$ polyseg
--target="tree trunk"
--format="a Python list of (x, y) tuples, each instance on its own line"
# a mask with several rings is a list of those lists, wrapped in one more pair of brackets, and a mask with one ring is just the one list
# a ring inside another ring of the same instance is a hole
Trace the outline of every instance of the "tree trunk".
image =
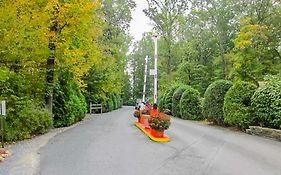
[(48, 60), (47, 58), (46, 73), (46, 98), (45, 96), (46, 104), (47, 108), (50, 113), (53, 114), (52, 108), (53, 100), (53, 94), (54, 78), (54, 74), (55, 56), (55, 47), (54, 38), (52, 37), (50, 37), (49, 42), (49, 48), (50, 54)]
[(226, 66), (224, 54), (225, 54), (225, 50), (221, 41), (220, 48), (221, 60), (221, 64), (222, 76), (221, 74), (222, 77), (220, 78), (225, 79), (226, 75)]
[(168, 49), (167, 47), (168, 54), (167, 57), (167, 75), (170, 75), (171, 71), (172, 57), (171, 40), (170, 34), (167, 35), (169, 36), (166, 41)]

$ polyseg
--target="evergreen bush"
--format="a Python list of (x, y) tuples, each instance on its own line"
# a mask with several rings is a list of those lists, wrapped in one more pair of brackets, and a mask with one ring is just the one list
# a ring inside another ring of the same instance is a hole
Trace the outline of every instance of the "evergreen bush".
[(217, 80), (208, 86), (204, 95), (203, 107), (202, 109), (204, 118), (215, 123), (220, 125), (224, 124), (223, 109), (224, 102), (224, 98), (226, 93), (232, 85), (232, 82), (225, 80)]
[(120, 95), (117, 94), (116, 96), (117, 104), (117, 108), (121, 108), (122, 104), (121, 106), (121, 99)]
[(253, 115), (253, 110), (251, 104), (251, 98), (257, 88), (257, 86), (256, 85), (249, 82), (238, 82), (233, 84), (233, 85), (228, 91), (225, 96), (223, 111), (224, 111), (224, 122), (229, 125), (235, 126), (244, 129), (248, 128), (251, 123), (252, 123)]
[(65, 72), (58, 75), (60, 75), (57, 83), (54, 90), (54, 100), (53, 104), (54, 122), (54, 126), (57, 127), (62, 127), (69, 126), (73, 124), (78, 121), (82, 120), (84, 118), (87, 111), (87, 106), (85, 98), (81, 92), (80, 88), (79, 87), (72, 79), (72, 75), (71, 73), (67, 71), (62, 71)]
[(175, 91), (173, 95), (172, 102), (172, 115), (175, 117), (181, 118), (179, 117), (181, 117), (180, 110), (180, 100), (182, 95), (187, 88), (189, 88), (189, 86), (185, 85), (181, 85), (183, 86), (179, 86)]
[(179, 86), (180, 85), (176, 85), (172, 86), (170, 89), (169, 88), (166, 92), (163, 97), (163, 111), (166, 111), (164, 112), (170, 115), (172, 114), (172, 107), (173, 99), (173, 95), (175, 91)]
[(114, 94), (111, 95), (111, 96), (113, 103), (113, 110), (116, 110), (118, 108), (118, 104), (116, 95)]
[(252, 98), (252, 102), (255, 116), (254, 117), (254, 124), (264, 127), (268, 127), (272, 128), (281, 129), (281, 81), (278, 81), (274, 80), (267, 83), (266, 83), (264, 87), (260, 87), (254, 94)]
[(202, 108), (200, 99), (200, 95), (199, 91), (191, 87), (187, 87), (183, 94), (182, 95), (180, 101), (180, 112), (181, 118), (185, 119), (198, 120), (202, 118)]

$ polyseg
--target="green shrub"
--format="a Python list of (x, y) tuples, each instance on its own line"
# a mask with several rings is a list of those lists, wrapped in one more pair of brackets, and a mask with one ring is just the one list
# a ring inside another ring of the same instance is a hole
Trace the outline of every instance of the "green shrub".
[(117, 103), (117, 98), (115, 94), (112, 94), (111, 96), (113, 103), (113, 110), (116, 110), (118, 107), (118, 103), (117, 105), (118, 101)]
[(128, 100), (123, 102), (124, 105), (129, 106), (135, 106), (136, 104), (136, 100), (132, 99), (130, 99)]
[(56, 127), (60, 127), (69, 126), (73, 124), (78, 121), (82, 120), (84, 118), (87, 111), (87, 106), (85, 98), (81, 92), (80, 88), (79, 87), (72, 79), (72, 75), (70, 72), (66, 71), (62, 73), (61, 73), (57, 83), (54, 90), (54, 100), (53, 104), (54, 122), (54, 126)]
[(271, 81), (267, 83), (266, 83), (264, 87), (260, 87), (254, 94), (252, 98), (252, 102), (255, 113), (254, 120), (254, 124), (264, 127), (268, 127), (272, 128), (281, 129), (281, 81), (278, 81), (274, 80), (276, 81)]
[(167, 90), (163, 97), (163, 111), (166, 111), (164, 112), (170, 115), (172, 114), (172, 107), (173, 99), (173, 95), (175, 91), (179, 86), (180, 85), (174, 85), (174, 86)]
[(164, 105), (164, 100), (165, 96), (163, 94), (162, 96), (158, 96), (158, 101), (157, 99), (158, 105), (159, 110), (165, 112)]
[(123, 104), (123, 98), (122, 100), (121, 95), (117, 95), (119, 96), (119, 108), (122, 108)]
[(30, 138), (34, 135), (42, 134), (48, 131), (48, 130), (52, 124), (52, 118), (50, 114), (46, 110), (39, 106), (37, 106), (37, 103), (31, 100), (25, 98), (11, 97), (16, 99), (17, 100), (13, 102), (8, 104), (9, 105), (7, 117), (6, 122), (6, 129), (5, 140), (8, 141), (15, 141)]
[(107, 108), (109, 112), (113, 110), (114, 110), (114, 104), (112, 96), (109, 96), (108, 100), (107, 101)]
[(187, 87), (183, 94), (182, 95), (180, 101), (180, 113), (182, 118), (185, 119), (197, 120), (202, 118), (202, 110), (199, 91), (191, 87)]
[(251, 83), (247, 82), (238, 82), (233, 84), (233, 85), (228, 91), (225, 96), (224, 105), (223, 112), (224, 110), (224, 122), (227, 124), (245, 129), (252, 123), (253, 114), (253, 110), (251, 104), (251, 98), (257, 88), (257, 86)]
[(121, 99), (120, 95), (117, 94), (116, 96), (117, 104), (117, 108), (121, 108), (122, 104), (121, 106)]
[(226, 93), (232, 85), (232, 82), (225, 80), (218, 80), (209, 85), (209, 86), (206, 90), (205, 94), (204, 95), (203, 107), (202, 109), (204, 118), (208, 119), (208, 120), (213, 122), (216, 124), (222, 125), (224, 122), (223, 112), (224, 98)]
[(172, 115), (175, 117), (181, 118), (179, 117), (181, 117), (180, 112), (180, 100), (182, 95), (187, 88), (189, 88), (189, 86), (185, 85), (178, 87), (175, 91), (173, 95), (172, 102)]

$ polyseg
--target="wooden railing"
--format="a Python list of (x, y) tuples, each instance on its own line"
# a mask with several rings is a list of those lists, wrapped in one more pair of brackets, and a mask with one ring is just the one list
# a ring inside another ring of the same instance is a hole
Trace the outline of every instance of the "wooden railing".
[(90, 111), (89, 111), (91, 115), (92, 113), (92, 111), (95, 110), (100, 110), (100, 113), (102, 113), (102, 104), (96, 104), (90, 103)]

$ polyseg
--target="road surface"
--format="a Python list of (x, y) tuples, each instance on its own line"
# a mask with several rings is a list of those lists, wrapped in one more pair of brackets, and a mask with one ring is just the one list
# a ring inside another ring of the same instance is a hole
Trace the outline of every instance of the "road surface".
[(167, 143), (156, 143), (152, 141), (132, 124), (136, 120), (132, 117), (133, 107), (124, 107), (114, 112), (103, 114), (95, 114), (88, 121), (54, 137), (45, 146), (40, 149), (40, 164), (37, 174), (40, 175), (281, 175), (281, 142), (249, 135), (240, 132), (236, 132), (221, 128), (203, 125), (197, 122), (187, 121), (173, 118), (171, 128), (166, 132), (171, 138), (171, 142)]

